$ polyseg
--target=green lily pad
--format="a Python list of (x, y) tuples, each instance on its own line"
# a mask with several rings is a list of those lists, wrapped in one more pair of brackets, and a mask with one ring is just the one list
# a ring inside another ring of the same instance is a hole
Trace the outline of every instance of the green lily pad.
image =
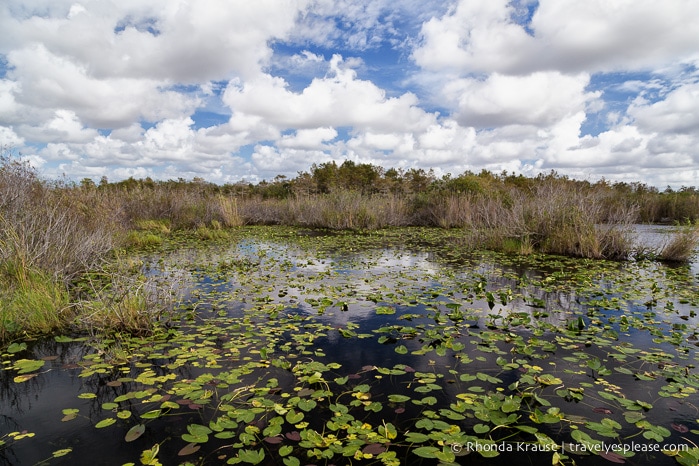
[(125, 442), (131, 442), (141, 437), (146, 430), (145, 425), (141, 424), (137, 424), (129, 429), (129, 430), (125, 436)]

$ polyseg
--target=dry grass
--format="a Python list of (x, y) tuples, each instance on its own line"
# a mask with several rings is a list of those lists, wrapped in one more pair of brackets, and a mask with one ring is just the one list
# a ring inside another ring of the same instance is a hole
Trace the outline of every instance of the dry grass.
[(699, 224), (694, 224), (688, 223), (678, 229), (673, 235), (671, 240), (662, 247), (658, 255), (659, 260), (673, 262), (684, 262), (688, 261), (696, 254), (699, 247)]
[[(151, 278), (117, 271), (111, 271), (92, 275), (93, 279), (83, 282), (83, 289), (87, 288), (85, 299), (79, 300), (76, 305), (79, 315), (81, 328), (93, 328), (101, 330), (125, 331), (136, 334), (145, 334), (153, 332), (156, 328), (168, 318), (168, 312), (172, 309), (177, 293), (178, 284), (176, 280), (171, 281), (167, 287)], [(94, 280), (95, 276), (100, 276), (102, 280)]]

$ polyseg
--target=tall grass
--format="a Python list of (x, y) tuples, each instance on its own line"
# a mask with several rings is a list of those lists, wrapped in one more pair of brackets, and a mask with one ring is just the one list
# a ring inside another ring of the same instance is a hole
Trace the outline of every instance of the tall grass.
[(166, 285), (144, 275), (131, 273), (125, 270), (122, 265), (121, 270), (104, 270), (90, 275), (80, 284), (84, 294), (76, 303), (77, 310), (80, 316), (81, 327), (89, 329), (123, 331), (139, 334), (147, 334), (156, 330), (158, 326), (169, 319), (168, 311), (172, 309), (177, 292), (178, 281), (173, 279)]
[[(665, 219), (680, 214), (690, 219), (699, 218), (699, 193), (695, 188), (660, 193), (643, 185), (614, 185), (574, 181), (553, 173), (532, 178), (485, 172), (437, 179), (432, 172), (387, 170), (362, 164), (324, 165), (293, 180), (277, 179), (272, 184), (215, 186), (202, 180), (157, 182), (131, 179), (111, 184), (52, 182), (40, 179), (34, 170), (5, 150), (0, 155), (0, 338), (7, 338), (20, 330), (45, 331), (66, 324), (76, 317), (90, 325), (140, 330), (149, 327), (167, 306), (167, 300), (129, 274), (116, 275), (88, 293), (77, 296), (75, 282), (87, 271), (100, 270), (101, 265), (117, 246), (159, 247), (172, 230), (191, 229), (203, 240), (226, 240), (229, 236), (226, 229), (247, 224), (278, 224), (323, 228), (360, 230), (412, 225), (456, 229), (459, 247), (492, 249), (525, 254), (537, 251), (589, 258), (623, 259), (644, 253), (634, 244), (629, 225), (642, 219)], [(699, 244), (699, 226), (686, 227), (654, 257), (675, 261), (688, 261)]]
[(691, 259), (697, 252), (699, 248), (699, 223), (692, 224), (690, 221), (684, 225), (679, 227), (678, 231), (674, 232), (672, 237), (661, 249), (658, 255), (659, 260), (673, 262), (685, 262)]
[(0, 156), (0, 325), (0, 337), (5, 339), (20, 331), (45, 332), (65, 324), (75, 315), (67, 286), (79, 275), (102, 261), (113, 247), (118, 230), (117, 214), (111, 211), (108, 199), (96, 191), (78, 191), (67, 185), (49, 183), (40, 179), (31, 167), (3, 152)]
[(0, 321), (0, 341), (4, 341), (25, 331), (44, 333), (63, 327), (74, 315), (74, 308), (65, 284), (39, 270), (31, 270), (18, 263), (4, 262), (0, 271)]

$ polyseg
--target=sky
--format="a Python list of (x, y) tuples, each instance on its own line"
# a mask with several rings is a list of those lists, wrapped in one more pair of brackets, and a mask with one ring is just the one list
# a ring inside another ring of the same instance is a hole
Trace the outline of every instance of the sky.
[(347, 160), (390, 168), (435, 170), (436, 176), (486, 170), (531, 175), (553, 171), (578, 179), (639, 182), (661, 188), (699, 185), (699, 2), (695, 0), (370, 0), (3, 0), (0, 4), (0, 146), (31, 162), (44, 177), (117, 181), (125, 178), (184, 179), (202, 178), (213, 183), (257, 182), (281, 175), (292, 177), (318, 163)]

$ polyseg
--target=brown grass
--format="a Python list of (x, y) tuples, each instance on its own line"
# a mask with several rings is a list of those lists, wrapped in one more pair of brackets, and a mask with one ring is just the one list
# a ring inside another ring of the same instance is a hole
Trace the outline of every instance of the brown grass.
[(674, 262), (687, 262), (696, 254), (699, 247), (699, 223), (694, 224), (688, 223), (680, 227), (678, 231), (673, 234), (672, 239), (662, 247), (658, 256), (659, 260)]

